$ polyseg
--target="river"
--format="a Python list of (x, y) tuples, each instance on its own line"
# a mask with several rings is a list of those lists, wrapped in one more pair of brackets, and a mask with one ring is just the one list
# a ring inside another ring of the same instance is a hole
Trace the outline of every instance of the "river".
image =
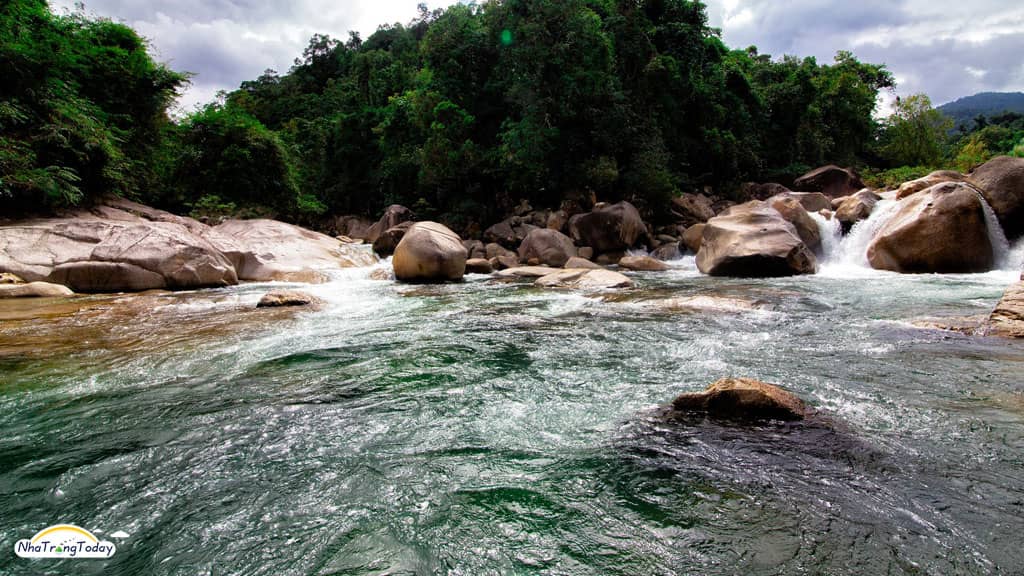
[[(255, 311), (253, 305), (271, 285), (251, 284), (221, 290), (85, 297), (31, 320), (23, 302), (0, 303), (0, 573), (137, 575), (430, 574), (1020, 574), (1024, 568), (1024, 344), (917, 327), (921, 317), (985, 315), (1020, 273), (1021, 246), (1005, 255), (1002, 271), (971, 275), (899, 275), (866, 269), (853, 236), (830, 244), (819, 275), (771, 280), (714, 279), (699, 275), (690, 256), (665, 273), (632, 274), (638, 289), (609, 294), (538, 290), (526, 282), (501, 283), (476, 275), (459, 284), (425, 287), (370, 280), (368, 269), (339, 271), (333, 282), (308, 289), (327, 302), (319, 311)], [(654, 418), (654, 407), (727, 376), (745, 376), (785, 385), (826, 416), (818, 425), (740, 425), (702, 420), (669, 424)], [(75, 523), (118, 545), (109, 560), (27, 560), (13, 557), (14, 542), (58, 522)]]

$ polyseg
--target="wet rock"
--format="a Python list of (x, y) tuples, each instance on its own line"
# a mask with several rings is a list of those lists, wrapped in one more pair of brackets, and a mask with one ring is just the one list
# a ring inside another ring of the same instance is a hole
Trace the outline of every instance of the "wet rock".
[(392, 271), (383, 268), (379, 268), (372, 271), (369, 276), (369, 279), (377, 281), (391, 281), (396, 280)]
[(859, 177), (853, 171), (832, 165), (828, 165), (816, 169), (795, 180), (794, 186), (797, 191), (808, 192), (820, 192), (825, 195), (833, 198), (851, 195), (864, 188), (864, 184)]
[(458, 235), (443, 225), (433, 222), (419, 222), (412, 225), (396, 248), (392, 262), (396, 277), (401, 282), (442, 282), (459, 280), (463, 278), (466, 268), (467, 252)]
[(613, 252), (603, 253), (593, 260), (603, 266), (617, 265), (622, 258), (626, 256), (626, 253), (622, 251), (617, 251)]
[(811, 251), (817, 251), (821, 244), (820, 232), (817, 223), (797, 199), (789, 197), (775, 197), (768, 202), (772, 207), (781, 214), (784, 219), (792, 224), (800, 237)]
[(685, 193), (671, 199), (672, 205), (672, 214), (677, 218), (679, 222), (686, 226), (691, 226), (698, 223), (703, 223), (715, 216), (711, 199), (702, 194), (695, 194)]
[(968, 183), (946, 182), (913, 195), (901, 201), (897, 212), (877, 233), (868, 248), (868, 259), (873, 268), (908, 273), (958, 273), (990, 271), (994, 263), (993, 249), (989, 238), (982, 201), (976, 189)]
[(409, 209), (400, 205), (391, 205), (385, 211), (381, 218), (368, 229), (363, 237), (366, 242), (373, 244), (387, 231), (401, 224), (413, 222), (415, 218), (414, 213)]
[(1013, 240), (1024, 235), (1024, 158), (1001, 156), (989, 161), (976, 169), (971, 175), (971, 179), (981, 190), (985, 198), (998, 218), (1008, 239)]
[(538, 279), (535, 283), (536, 286), (546, 288), (566, 288), (598, 290), (634, 287), (634, 282), (627, 277), (619, 273), (602, 269), (566, 269), (551, 273)]
[(529, 233), (519, 248), (518, 255), (521, 261), (529, 261), (536, 259), (538, 264), (542, 264), (554, 267), (562, 267), (571, 258), (577, 255), (577, 251), (572, 239), (556, 230), (536, 228)]
[(856, 223), (869, 218), (881, 198), (876, 194), (868, 190), (862, 190), (853, 195), (846, 197), (837, 205), (834, 217), (838, 219), (842, 226), (844, 232), (848, 232), (852, 227)]
[(988, 319), (987, 330), (990, 335), (1014, 338), (1024, 338), (1024, 275), (1022, 275), (1021, 281), (1015, 284), (1008, 289)]
[(662, 261), (670, 261), (679, 259), (682, 255), (680, 248), (680, 244), (677, 240), (673, 242), (666, 242), (651, 252), (651, 256), (656, 259)]
[(745, 420), (780, 420), (784, 421), (803, 420), (811, 412), (799, 397), (777, 386), (746, 378), (725, 378), (711, 385), (704, 392), (683, 394), (674, 400), (671, 406), (670, 416), (691, 413), (703, 413), (714, 418)]
[(574, 216), (570, 221), (570, 229), (573, 240), (579, 245), (593, 248), (596, 254), (624, 251), (634, 246), (648, 231), (636, 208), (628, 202), (620, 202), (613, 205), (599, 205), (590, 213)]
[(392, 255), (406, 233), (414, 222), (404, 222), (388, 229), (379, 235), (373, 243), (373, 249), (375, 253), (382, 257), (386, 257)]
[(519, 266), (515, 267), (511, 267), (496, 273), (496, 277), (503, 278), (540, 278), (551, 274), (557, 270), (553, 268), (544, 266)]
[(666, 271), (670, 269), (665, 263), (648, 256), (625, 256), (619, 260), (618, 264), (620, 267), (635, 271)]
[(780, 213), (765, 202), (752, 201), (732, 208), (708, 222), (703, 234), (702, 244), (697, 256), (697, 265), (701, 272), (713, 276), (758, 277), (772, 277), (815, 273), (817, 259), (800, 237), (793, 225), (784, 219)]
[(603, 267), (591, 261), (578, 257), (571, 258), (565, 263), (564, 268), (569, 269), (602, 269)]
[(683, 234), (681, 242), (688, 250), (694, 254), (696, 254), (700, 249), (706, 224), (696, 224), (686, 229)]
[(471, 258), (466, 261), (466, 274), (490, 274), (494, 272), (494, 269), (489, 260), (478, 258)]
[(277, 281), (319, 283), (328, 281), (326, 270), (342, 268), (369, 266), (377, 262), (377, 258), (370, 251), (355, 245), (346, 245), (332, 237), (289, 224), (272, 220), (259, 219), (255, 220), (230, 220), (213, 228), (214, 236), (207, 236), (213, 245), (223, 250), (235, 264), (239, 279), (251, 281)]
[(268, 308), (291, 307), (305, 306), (322, 303), (319, 299), (307, 293), (295, 290), (275, 290), (264, 295), (257, 304), (257, 308)]
[(969, 178), (959, 172), (944, 170), (942, 171), (935, 171), (921, 178), (904, 183), (897, 189), (896, 199), (903, 199), (938, 184), (945, 182), (965, 182)]
[(74, 295), (74, 292), (66, 286), (44, 282), (33, 282), (29, 283), (0, 283), (0, 299), (7, 298), (48, 297), (64, 297)]
[(708, 295), (691, 296), (661, 299), (644, 302), (645, 306), (672, 312), (725, 312), (730, 313), (747, 312), (764, 308), (764, 306), (754, 301), (735, 297)]

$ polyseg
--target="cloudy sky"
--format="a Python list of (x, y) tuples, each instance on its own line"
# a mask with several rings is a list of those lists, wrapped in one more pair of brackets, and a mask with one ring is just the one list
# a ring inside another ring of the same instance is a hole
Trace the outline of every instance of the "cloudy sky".
[[(706, 0), (712, 25), (722, 29), (726, 44), (738, 48), (756, 44), (762, 53), (810, 55), (829, 62), (837, 50), (851, 50), (863, 61), (886, 63), (897, 79), (899, 94), (926, 92), (937, 105), (981, 91), (1024, 91), (1024, 2), (1013, 0), (713, 0)], [(192, 87), (182, 100), (184, 110), (212, 99), (218, 90), (235, 88), (243, 80), (255, 78), (267, 67), (286, 72), (314, 32), (345, 39), (349, 30), (359, 31), (365, 39), (380, 23), (407, 22), (415, 16), (418, 0), (175, 0), (148, 2), (136, 0), (86, 0), (86, 11), (128, 23), (150, 40), (159, 58), (177, 69), (196, 73)], [(75, 0), (56, 0), (51, 3), (56, 9), (68, 9)], [(429, 1), (430, 8), (451, 4), (452, 0)]]

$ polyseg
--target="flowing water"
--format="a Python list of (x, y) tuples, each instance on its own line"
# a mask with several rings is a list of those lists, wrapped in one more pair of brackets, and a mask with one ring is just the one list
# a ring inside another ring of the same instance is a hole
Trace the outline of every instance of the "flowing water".
[[(357, 574), (1021, 574), (1024, 562), (1024, 344), (915, 327), (921, 316), (985, 315), (1019, 274), (1019, 266), (985, 274), (904, 276), (867, 270), (851, 245), (864, 235), (857, 229), (825, 256), (821, 275), (775, 280), (730, 280), (702, 277), (687, 257), (667, 273), (634, 275), (638, 289), (606, 294), (537, 290), (527, 282), (501, 283), (475, 276), (460, 284), (423, 288), (369, 280), (367, 270), (353, 270), (310, 290), (327, 301), (318, 311), (252, 310), (267, 285), (252, 284), (222, 290), (82, 298), (60, 306), (0, 301), (0, 574), (208, 575)], [(812, 424), (743, 426), (700, 419), (666, 424), (653, 408), (725, 376), (746, 376), (786, 385), (824, 415)], [(118, 544), (109, 560), (64, 561), (15, 559), (13, 543), (57, 522), (76, 523)]]

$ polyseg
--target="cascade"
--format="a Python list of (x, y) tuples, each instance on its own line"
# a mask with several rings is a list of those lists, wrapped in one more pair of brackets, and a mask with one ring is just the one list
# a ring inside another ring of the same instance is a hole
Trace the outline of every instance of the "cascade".
[(995, 213), (987, 201), (981, 193), (976, 191), (978, 197), (982, 205), (989, 239), (993, 250), (994, 268), (1001, 269), (1011, 264), (1010, 251), (1011, 253), (1010, 245), (1006, 237)]

